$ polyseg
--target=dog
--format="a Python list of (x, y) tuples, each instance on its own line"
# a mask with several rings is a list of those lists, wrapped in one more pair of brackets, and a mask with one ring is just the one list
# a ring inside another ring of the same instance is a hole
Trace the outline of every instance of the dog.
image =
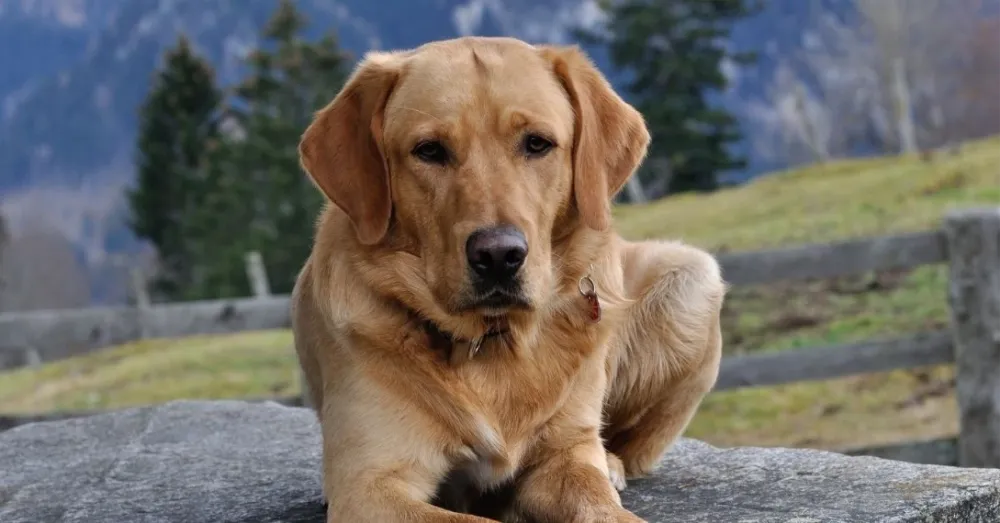
[(321, 426), (323, 491), (329, 523), (469, 523), (495, 521), (581, 522), (641, 522), (640, 518), (622, 506), (619, 492), (629, 479), (648, 475), (682, 432), (717, 378), (722, 346), (719, 318), (726, 287), (715, 259), (705, 251), (674, 241), (626, 241), (613, 230), (612, 200), (645, 157), (651, 137), (641, 114), (618, 95), (578, 46), (538, 45), (507, 37), (466, 37), (428, 43), (410, 50), (366, 53), (331, 102), (316, 113), (299, 144), (301, 166), (328, 201), (318, 217), (312, 251), (297, 277), (291, 304), (295, 349), (305, 380), (306, 401), (315, 411)]

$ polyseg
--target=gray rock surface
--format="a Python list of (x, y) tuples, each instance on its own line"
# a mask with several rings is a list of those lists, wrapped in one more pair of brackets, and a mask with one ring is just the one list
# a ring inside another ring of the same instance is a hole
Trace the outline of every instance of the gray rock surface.
[[(0, 523), (54, 522), (129, 523), (323, 522), (320, 484), (320, 442), (313, 414), (304, 409), (269, 403), (183, 401), (74, 419), (25, 425), (0, 433)], [(627, 506), (652, 523), (674, 521), (715, 523), (926, 522), (1000, 522), (1000, 470), (970, 469), (918, 465), (815, 451), (749, 448), (722, 450), (696, 441), (682, 440), (665, 460), (658, 476), (631, 483), (622, 498)]]

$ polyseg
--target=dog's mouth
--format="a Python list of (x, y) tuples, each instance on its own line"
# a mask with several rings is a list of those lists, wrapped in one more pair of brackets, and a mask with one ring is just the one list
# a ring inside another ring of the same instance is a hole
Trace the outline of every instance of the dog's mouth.
[(488, 317), (496, 317), (503, 316), (514, 310), (527, 310), (531, 308), (530, 302), (519, 292), (513, 292), (502, 289), (495, 289), (489, 292), (480, 294), (469, 300), (466, 303), (462, 308), (465, 312), (477, 312)]

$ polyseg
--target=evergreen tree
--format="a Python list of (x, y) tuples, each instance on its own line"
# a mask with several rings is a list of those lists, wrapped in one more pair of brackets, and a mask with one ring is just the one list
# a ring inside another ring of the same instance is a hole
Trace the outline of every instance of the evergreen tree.
[(728, 60), (736, 64), (749, 64), (755, 59), (751, 53), (730, 53), (723, 44), (735, 22), (758, 11), (760, 7), (745, 0), (623, 0), (600, 2), (608, 18), (607, 25), (601, 33), (581, 31), (576, 34), (585, 42), (606, 45), (613, 65), (627, 74), (629, 78), (626, 88), (633, 103), (646, 119), (653, 137), (648, 159), (638, 176), (650, 181), (661, 173), (656, 170), (667, 166), (671, 172), (668, 192), (716, 189), (720, 172), (744, 167), (745, 159), (734, 154), (726, 147), (742, 138), (735, 118), (723, 109), (712, 107), (707, 99), (711, 91), (724, 91), (729, 83), (722, 70), (723, 63)]
[(249, 285), (243, 263), (245, 253), (253, 249), (262, 252), (272, 290), (278, 293), (290, 292), (296, 276), (311, 249), (315, 220), (324, 199), (300, 168), (297, 149), (301, 135), (317, 110), (330, 101), (343, 85), (348, 73), (348, 57), (340, 51), (335, 36), (327, 35), (313, 43), (301, 37), (307, 22), (290, 0), (283, 0), (263, 30), (262, 46), (249, 56), (250, 75), (235, 88), (232, 115), (239, 128), (241, 137), (227, 139), (218, 150), (213, 151), (204, 202), (193, 216), (189, 237), (201, 242), (206, 272), (201, 275), (201, 293), (214, 296), (240, 296), (249, 293)]
[(215, 84), (214, 72), (208, 64), (194, 52), (188, 39), (182, 35), (175, 47), (166, 53), (163, 66), (154, 79), (150, 92), (141, 109), (137, 148), (137, 185), (127, 193), (130, 206), (129, 226), (137, 236), (151, 242), (157, 249), (160, 269), (152, 284), (152, 291), (159, 296), (173, 300), (179, 297), (190, 282), (193, 260), (182, 231), (182, 218), (191, 206), (191, 198), (196, 193), (204, 161), (205, 146), (217, 136), (216, 120), (221, 94)]

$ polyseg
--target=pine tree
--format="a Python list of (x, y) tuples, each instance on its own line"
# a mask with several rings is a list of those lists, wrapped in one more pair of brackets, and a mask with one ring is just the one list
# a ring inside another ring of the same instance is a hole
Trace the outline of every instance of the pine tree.
[[(209, 181), (216, 189), (207, 189), (202, 211), (191, 216), (199, 230), (188, 235), (202, 242), (205, 265), (211, 269), (203, 275), (203, 293), (215, 296), (246, 295), (250, 290), (243, 264), (243, 255), (252, 249), (262, 252), (272, 290), (278, 293), (289, 293), (311, 247), (315, 220), (324, 199), (301, 169), (297, 149), (301, 135), (318, 109), (330, 101), (342, 86), (348, 73), (348, 57), (340, 51), (335, 36), (327, 35), (315, 42), (305, 41), (301, 35), (307, 22), (289, 0), (282, 0), (263, 30), (261, 47), (249, 56), (250, 75), (235, 88), (232, 114), (241, 131), (242, 139), (227, 139), (225, 144), (212, 154), (212, 167)], [(212, 222), (212, 227), (196, 224)]]
[(214, 72), (207, 62), (196, 54), (187, 38), (182, 35), (175, 46), (164, 55), (164, 64), (154, 79), (149, 93), (140, 111), (140, 127), (137, 144), (137, 185), (127, 193), (130, 206), (130, 227), (137, 236), (151, 242), (157, 249), (160, 269), (152, 284), (152, 292), (167, 299), (177, 299), (190, 282), (193, 260), (182, 230), (182, 219), (191, 206), (203, 169), (205, 146), (217, 137), (216, 117), (220, 106), (221, 94), (215, 84)]
[(603, 33), (581, 31), (577, 34), (584, 42), (602, 44), (607, 47), (613, 66), (630, 76), (626, 88), (630, 100), (646, 118), (652, 137), (649, 156), (638, 176), (650, 180), (662, 174), (657, 170), (668, 166), (670, 173), (668, 192), (715, 189), (718, 185), (718, 175), (725, 171), (745, 167), (745, 159), (733, 154), (727, 147), (742, 138), (736, 119), (723, 109), (712, 107), (708, 100), (711, 91), (724, 91), (729, 83), (721, 68), (726, 60), (743, 66), (756, 59), (751, 53), (732, 53), (723, 46), (734, 22), (758, 11), (760, 7), (744, 0), (623, 0), (616, 2), (603, 1), (601, 5), (609, 19)]

